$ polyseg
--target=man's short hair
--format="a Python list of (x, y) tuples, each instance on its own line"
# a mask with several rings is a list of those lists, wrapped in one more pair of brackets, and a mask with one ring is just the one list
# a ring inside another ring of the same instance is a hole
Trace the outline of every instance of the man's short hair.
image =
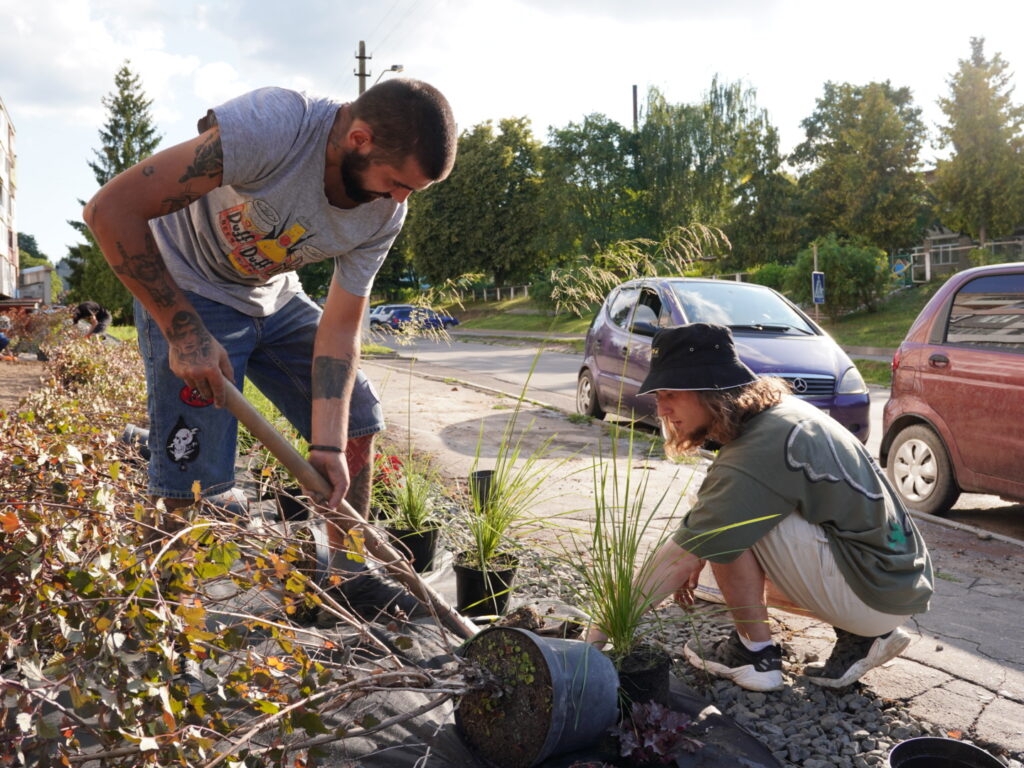
[(392, 78), (377, 84), (367, 90), (351, 103), (350, 110), (352, 118), (364, 120), (373, 131), (373, 144), (379, 158), (393, 164), (401, 163), (410, 156), (414, 157), (426, 177), (434, 181), (446, 178), (454, 163), (457, 145), (456, 126), (448, 100), (436, 88), (419, 80), (404, 78)]

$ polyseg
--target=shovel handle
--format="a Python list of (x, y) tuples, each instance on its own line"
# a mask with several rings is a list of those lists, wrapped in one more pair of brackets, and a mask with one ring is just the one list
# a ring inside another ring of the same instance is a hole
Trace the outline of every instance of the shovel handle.
[[(402, 584), (423, 604), (432, 608), (445, 626), (464, 640), (473, 637), (478, 631), (477, 626), (457, 612), (416, 573), (404, 556), (396, 550), (375, 526), (368, 524), (358, 512), (343, 499), (337, 511), (338, 522), (347, 532), (356, 529), (363, 535), (365, 547), (369, 554), (384, 565), (390, 575)], [(225, 380), (225, 406), (295, 477), (302, 487), (325, 499), (330, 498), (332, 486), (244, 397), (230, 381)]]

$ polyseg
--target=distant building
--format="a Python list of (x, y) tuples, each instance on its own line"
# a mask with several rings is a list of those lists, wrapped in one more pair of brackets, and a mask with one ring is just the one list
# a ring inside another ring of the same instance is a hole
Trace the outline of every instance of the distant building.
[(50, 304), (52, 295), (52, 284), (54, 267), (47, 265), (26, 268), (21, 271), (19, 277), (19, 286), (18, 297), (24, 299), (37, 299), (44, 304)]
[(19, 254), (14, 218), (16, 189), (15, 129), (1, 97), (0, 99), (0, 299), (16, 297), (18, 288), (18, 276)]

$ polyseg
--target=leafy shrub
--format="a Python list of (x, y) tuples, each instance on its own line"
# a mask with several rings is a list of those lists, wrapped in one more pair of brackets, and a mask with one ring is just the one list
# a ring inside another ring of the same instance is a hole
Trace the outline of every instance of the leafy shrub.
[(983, 266), (987, 265), (1004, 263), (1006, 259), (996, 254), (991, 250), (987, 248), (974, 248), (969, 251), (968, 256), (971, 267)]
[(620, 754), (640, 764), (658, 763), (667, 764), (676, 763), (676, 756), (682, 751), (693, 753), (704, 745), (687, 733), (692, 720), (688, 716), (652, 701), (648, 703), (634, 703), (628, 717), (611, 731), (619, 739)]
[[(372, 657), (338, 649), (308, 623), (313, 610), (350, 624), (357, 622), (310, 576), (314, 561), (306, 536), (265, 526), (257, 533), (241, 519), (198, 498), (191, 507), (172, 512), (147, 502), (145, 468), (132, 448), (117, 438), (126, 421), (144, 423), (145, 385), (135, 348), (80, 339), (53, 351), (48, 385), (24, 400), (17, 413), (0, 414), (0, 702), (0, 764), (139, 766), (266, 766), (304, 763), (321, 743), (371, 735), (380, 724), (366, 695), (390, 687), (431, 692), (443, 675), (408, 666), (362, 627), (357, 634), (373, 647)], [(455, 668), (443, 684), (444, 694), (427, 693), (436, 706), (467, 687)], [(229, 603), (231, 595), (254, 598)]]
[[(818, 269), (825, 274), (825, 302), (822, 306), (832, 322), (836, 322), (842, 314), (862, 307), (873, 312), (889, 290), (890, 272), (885, 252), (875, 247), (841, 241), (833, 233), (818, 241)], [(809, 248), (799, 253), (795, 264), (788, 274), (785, 285), (786, 293), (797, 302), (807, 304), (812, 302), (812, 274), (814, 267), (813, 250)]]
[(773, 262), (755, 266), (748, 270), (746, 280), (752, 283), (765, 286), (780, 292), (784, 292), (788, 276), (793, 267)]

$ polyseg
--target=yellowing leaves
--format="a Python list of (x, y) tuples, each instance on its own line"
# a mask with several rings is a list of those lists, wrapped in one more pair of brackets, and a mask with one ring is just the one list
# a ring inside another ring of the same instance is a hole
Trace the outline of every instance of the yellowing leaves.
[(360, 529), (352, 528), (346, 535), (344, 539), (344, 546), (347, 551), (347, 558), (354, 561), (361, 563), (365, 561), (365, 536)]
[(183, 618), (187, 625), (194, 627), (205, 626), (206, 611), (199, 598), (195, 598), (190, 602), (184, 602), (177, 610), (178, 615)]
[(20, 519), (13, 511), (0, 515), (0, 525), (5, 533), (12, 534), (18, 530), (20, 526)]

